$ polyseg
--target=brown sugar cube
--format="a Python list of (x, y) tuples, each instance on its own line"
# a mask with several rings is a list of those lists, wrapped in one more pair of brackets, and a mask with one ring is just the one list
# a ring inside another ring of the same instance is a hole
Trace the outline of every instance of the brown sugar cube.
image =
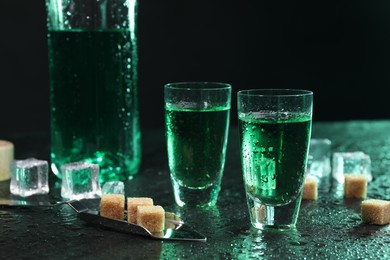
[(256, 205), (252, 208), (251, 209), (253, 218), (260, 222), (265, 222), (266, 218), (266, 209), (264, 205)]
[(124, 195), (120, 194), (106, 194), (102, 195), (101, 200), (100, 215), (107, 218), (119, 220), (123, 221), (124, 219), (124, 213), (125, 199)]
[(131, 223), (137, 224), (137, 207), (140, 206), (152, 206), (153, 204), (153, 200), (152, 198), (142, 197), (128, 197), (127, 200), (127, 210), (128, 222)]
[(302, 199), (305, 200), (317, 200), (318, 195), (317, 186), (317, 181), (315, 178), (308, 176), (305, 179), (303, 192)]
[(371, 199), (370, 200), (366, 200), (362, 202), (362, 221), (366, 223), (369, 223), (379, 225), (384, 225), (390, 223), (390, 201)]
[(367, 188), (367, 179), (366, 175), (362, 174), (345, 174), (344, 177), (345, 177), (344, 188), (344, 197), (347, 198), (351, 198), (362, 199), (366, 198)]
[(164, 209), (160, 206), (138, 206), (137, 209), (137, 224), (141, 226), (142, 226), (148, 230), (153, 233), (161, 232), (164, 230), (165, 218), (165, 213)]

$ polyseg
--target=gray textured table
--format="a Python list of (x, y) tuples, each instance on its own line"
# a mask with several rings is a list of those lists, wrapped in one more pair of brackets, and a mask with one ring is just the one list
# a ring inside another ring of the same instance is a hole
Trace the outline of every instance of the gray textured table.
[[(226, 165), (220, 196), (216, 207), (205, 209), (180, 208), (175, 206), (168, 172), (164, 133), (162, 129), (143, 132), (143, 155), (140, 173), (132, 180), (125, 183), (127, 196), (152, 196), (155, 202), (180, 215), (191, 226), (208, 237), (208, 242), (166, 242), (115, 232), (90, 225), (84, 222), (66, 205), (55, 208), (20, 208), (0, 207), (0, 259), (44, 258), (67, 259), (71, 258), (112, 259), (213, 259), (283, 258), (301, 259), (305, 256), (309, 259), (379, 259), (390, 258), (390, 225), (378, 226), (362, 224), (360, 217), (360, 200), (344, 200), (340, 194), (340, 187), (328, 178), (321, 180), (318, 200), (313, 202), (303, 201), (296, 230), (279, 233), (258, 231), (250, 226), (242, 180), (238, 144), (238, 135), (237, 128), (232, 127), (230, 132)], [(390, 199), (390, 121), (353, 121), (349, 122), (335, 122), (313, 123), (313, 138), (329, 138), (333, 144), (333, 151), (348, 151), (361, 150), (371, 155), (374, 180), (368, 185), (368, 198)], [(33, 156), (48, 160), (49, 149), (48, 138), (45, 134), (11, 135), (0, 137), (13, 141), (16, 147), (16, 157), (20, 159)], [(59, 196), (59, 182), (53, 177), (51, 181), (51, 196)], [(10, 182), (0, 182), (0, 198), (9, 196), (8, 186)]]

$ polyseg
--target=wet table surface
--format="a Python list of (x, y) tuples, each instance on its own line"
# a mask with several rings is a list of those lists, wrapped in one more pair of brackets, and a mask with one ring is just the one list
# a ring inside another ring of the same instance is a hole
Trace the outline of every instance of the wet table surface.
[[(390, 225), (381, 226), (362, 224), (360, 214), (361, 199), (343, 199), (340, 185), (332, 181), (331, 177), (325, 177), (320, 180), (318, 201), (302, 201), (297, 229), (284, 232), (262, 232), (251, 227), (246, 204), (239, 156), (237, 128), (231, 127), (230, 132), (226, 164), (222, 187), (217, 205), (208, 209), (181, 208), (175, 206), (169, 177), (164, 134), (163, 130), (144, 131), (142, 135), (143, 143), (143, 155), (140, 173), (132, 180), (125, 182), (126, 196), (146, 196), (153, 197), (156, 204), (162, 205), (166, 210), (177, 213), (192, 227), (207, 237), (207, 242), (170, 242), (150, 239), (143, 237), (121, 233), (93, 226), (79, 219), (78, 215), (66, 205), (50, 208), (22, 208), (0, 207), (0, 258), (5, 259), (35, 258), (76, 259), (243, 259), (273, 258), (308, 259), (381, 259), (390, 258)], [(368, 198), (385, 199), (390, 201), (390, 121), (353, 121), (349, 122), (314, 122), (312, 138), (329, 138), (332, 142), (332, 151), (363, 151), (371, 156), (372, 164), (373, 181), (368, 184)], [(0, 138), (12, 141), (16, 148), (16, 159), (23, 159), (31, 156), (41, 159), (49, 159), (49, 139), (46, 134), (37, 134), (9, 134)], [(49, 199), (58, 199), (60, 183), (53, 176), (50, 180), (51, 191)], [(0, 198), (9, 197), (9, 181), (0, 182)]]

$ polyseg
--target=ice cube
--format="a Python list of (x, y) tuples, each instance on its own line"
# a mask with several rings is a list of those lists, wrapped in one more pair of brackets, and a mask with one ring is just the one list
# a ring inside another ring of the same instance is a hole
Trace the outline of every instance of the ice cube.
[(10, 190), (12, 194), (21, 196), (26, 197), (33, 195), (40, 194), (49, 194), (48, 175), (48, 162), (43, 160), (38, 160), (34, 158), (29, 158), (24, 160), (13, 160), (11, 163), (11, 175)]
[(361, 151), (354, 152), (337, 152), (333, 153), (333, 159), (332, 157), (333, 162), (332, 167), (333, 168), (332, 175), (338, 182), (343, 183), (344, 181), (344, 174), (364, 174), (367, 176), (367, 180), (370, 181), (372, 180), (371, 169), (371, 161), (370, 156)]
[(102, 194), (124, 194), (124, 183), (121, 181), (115, 181), (111, 182), (106, 182), (103, 186), (102, 190)]
[(322, 177), (329, 176), (331, 172), (331, 163), (330, 159), (331, 155), (331, 141), (328, 139), (314, 139), (314, 138), (310, 140), (309, 155), (307, 170), (309, 175), (318, 179)]
[(79, 199), (98, 198), (101, 196), (101, 190), (99, 180), (99, 165), (86, 162), (75, 162), (71, 163), (65, 164), (61, 166), (62, 180), (61, 197), (68, 199), (74, 199), (81, 200)]

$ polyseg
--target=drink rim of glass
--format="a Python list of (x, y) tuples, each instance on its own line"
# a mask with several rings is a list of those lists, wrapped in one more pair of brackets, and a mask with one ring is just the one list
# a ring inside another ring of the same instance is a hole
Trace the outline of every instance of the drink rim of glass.
[(274, 96), (283, 97), (294, 97), (305, 96), (309, 96), (313, 95), (313, 92), (309, 90), (297, 89), (249, 89), (247, 90), (242, 90), (237, 93), (238, 96), (253, 96), (260, 97), (264, 96), (264, 97), (268, 96), (270, 97)]
[(223, 90), (227, 90), (232, 89), (232, 88), (231, 84), (227, 83), (219, 82), (199, 82), (193, 81), (195, 82), (180, 82), (168, 83), (164, 85), (165, 89), (180, 90), (209, 90), (207, 91), (214, 90), (218, 91)]

